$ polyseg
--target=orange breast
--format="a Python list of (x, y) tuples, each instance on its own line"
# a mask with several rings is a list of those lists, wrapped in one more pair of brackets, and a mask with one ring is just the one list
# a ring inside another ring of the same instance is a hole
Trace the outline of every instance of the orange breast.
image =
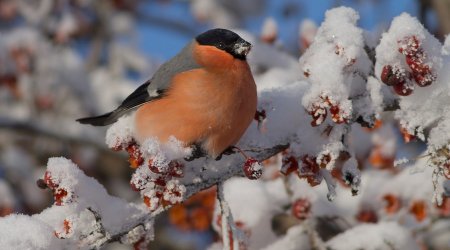
[(227, 71), (218, 71), (202, 69), (197, 69), (184, 72), (176, 76), (173, 80), (171, 87), (164, 98), (146, 104), (137, 109), (135, 120), (137, 141), (141, 142), (150, 137), (155, 137), (164, 142), (172, 135), (189, 145), (199, 142), (209, 154), (214, 157), (220, 154), (228, 147), (237, 143), (253, 119), (257, 104), (256, 87), (247, 62), (234, 59)]

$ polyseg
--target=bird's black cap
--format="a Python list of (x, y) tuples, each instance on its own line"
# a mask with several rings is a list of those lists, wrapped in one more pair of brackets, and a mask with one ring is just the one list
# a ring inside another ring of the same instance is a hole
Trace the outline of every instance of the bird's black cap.
[(249, 52), (251, 48), (251, 44), (243, 39), (235, 33), (231, 31), (226, 29), (216, 28), (217, 29), (212, 29), (205, 32), (201, 34), (196, 37), (196, 41), (201, 45), (205, 45), (214, 46), (217, 48), (227, 52), (236, 58), (242, 60), (246, 60), (246, 57)]

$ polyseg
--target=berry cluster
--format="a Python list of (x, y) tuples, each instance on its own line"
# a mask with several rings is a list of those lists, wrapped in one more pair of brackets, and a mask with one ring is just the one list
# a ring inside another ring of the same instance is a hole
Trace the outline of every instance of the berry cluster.
[(43, 188), (41, 189), (49, 188), (53, 193), (54, 199), (54, 203), (55, 205), (60, 206), (64, 205), (73, 201), (73, 194), (66, 189), (62, 187), (60, 187), (60, 180), (53, 178), (52, 177), (50, 172), (46, 171), (44, 175), (44, 179), (39, 179), (37, 182), (38, 187)]
[[(409, 205), (408, 210), (409, 213), (415, 217), (418, 222), (422, 221), (428, 216), (427, 211), (427, 204), (422, 200), (412, 200)], [(383, 200), (385, 201), (385, 205), (384, 209), (387, 214), (395, 214), (400, 211), (401, 207), (402, 208), (405, 201), (401, 202), (403, 201), (397, 196), (393, 194), (387, 194), (383, 196)], [(438, 210), (440, 210), (439, 207)]]
[(408, 36), (403, 39), (398, 41), (399, 49), (398, 47), (398, 52), (405, 56), (405, 61), (409, 68), (409, 70), (397, 65), (385, 65), (382, 69), (380, 78), (382, 82), (389, 86), (392, 86), (394, 90), (398, 95), (407, 96), (413, 93), (414, 87), (413, 81), (420, 87), (425, 87), (431, 85), (436, 79), (435, 73), (433, 73), (430, 65), (426, 63), (427, 56), (422, 47), (421, 43), (416, 36)]
[(340, 104), (325, 94), (321, 94), (318, 99), (318, 100), (309, 105), (307, 109), (308, 114), (312, 116), (313, 120), (310, 122), (312, 127), (318, 126), (324, 122), (326, 118), (329, 110), (331, 117), (332, 121), (337, 124), (349, 123), (351, 114), (350, 114), (340, 107)]
[(144, 202), (151, 211), (154, 211), (162, 205), (164, 207), (176, 204), (182, 201), (185, 193), (185, 187), (177, 180), (174, 178), (182, 178), (184, 175), (183, 171), (184, 165), (176, 160), (171, 161), (167, 164), (154, 161), (152, 158), (148, 159), (145, 158), (138, 144), (132, 140), (127, 145), (120, 144), (112, 149), (117, 151), (125, 149), (129, 155), (129, 162), (131, 167), (136, 169), (130, 181), (130, 185), (133, 190), (137, 192), (140, 192), (143, 197)]
[(139, 148), (139, 145), (133, 140), (131, 141), (126, 143), (120, 144), (119, 143), (111, 149), (117, 151), (125, 150), (128, 153), (129, 157), (129, 161), (130, 167), (134, 168), (134, 169), (138, 167), (143, 164), (144, 160), (142, 153)]
[[(52, 172), (46, 171), (44, 175), (43, 179), (39, 179), (37, 182), (37, 186), (42, 189), (48, 188), (52, 191), (54, 198), (54, 205), (58, 206), (62, 206), (74, 202), (75, 195), (67, 188), (65, 188), (60, 184), (64, 181), (59, 178), (56, 178), (51, 175)], [(72, 227), (73, 222), (69, 219), (64, 219), (62, 226), (59, 231), (55, 229), (54, 234), (57, 238), (64, 239), (69, 238), (73, 233), (73, 225)]]
[(185, 188), (179, 181), (173, 178), (178, 178), (183, 177), (183, 171), (184, 165), (176, 161), (171, 161), (164, 172), (161, 167), (156, 166), (150, 159), (147, 165), (142, 166), (134, 173), (130, 182), (131, 188), (135, 191), (140, 191), (145, 203), (151, 211), (157, 210), (161, 204), (164, 207), (176, 204), (182, 201), (185, 193)]
[(280, 172), (285, 175), (288, 175), (294, 172), (297, 173), (298, 177), (306, 179), (311, 186), (315, 186), (321, 183), (323, 177), (320, 172), (320, 169), (325, 168), (332, 160), (331, 156), (327, 154), (322, 156), (318, 161), (317, 157), (307, 155), (307, 154), (299, 158), (289, 154), (285, 154), (282, 160), (282, 164)]

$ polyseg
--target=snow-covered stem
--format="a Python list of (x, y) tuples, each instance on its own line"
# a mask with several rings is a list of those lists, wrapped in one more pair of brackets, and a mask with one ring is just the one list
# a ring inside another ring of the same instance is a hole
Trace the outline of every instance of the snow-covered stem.
[[(229, 218), (231, 217), (230, 210), (227, 204), (226, 203), (225, 198), (223, 192), (223, 183), (219, 183), (217, 186), (217, 198), (219, 202), (219, 204), (221, 215), (221, 223), (222, 237), (223, 249), (226, 250), (231, 250), (230, 240), (228, 232), (229, 222)], [(231, 230), (233, 240), (235, 237), (233, 230)], [(234, 249), (234, 245), (233, 243), (233, 247)]]
[[(224, 181), (230, 178), (235, 176), (239, 176), (243, 177), (244, 175), (243, 171), (241, 167), (245, 163), (245, 159), (243, 159), (239, 154), (239, 157), (234, 157), (231, 162), (223, 161), (224, 166), (220, 166), (221, 169), (226, 169), (221, 174), (211, 178), (205, 179), (200, 182), (193, 183), (189, 183), (185, 184), (186, 188), (186, 199), (193, 195), (202, 190), (207, 189)], [(289, 148), (289, 143), (282, 145), (275, 145), (271, 148), (259, 149), (252, 148), (250, 151), (245, 150), (250, 157), (252, 157), (261, 162)], [(219, 161), (215, 164), (223, 164)], [(230, 158), (235, 155), (234, 153)], [(208, 169), (205, 171), (209, 171)]]
[[(242, 240), (240, 236), (243, 235), (236, 226), (229, 206), (225, 199), (223, 183), (219, 183), (217, 186), (217, 198), (218, 198), (221, 215), (222, 236), (223, 248), (225, 250), (240, 249), (239, 244)], [(231, 240), (228, 232), (228, 228), (231, 233)], [(231, 247), (231, 242), (233, 243)]]

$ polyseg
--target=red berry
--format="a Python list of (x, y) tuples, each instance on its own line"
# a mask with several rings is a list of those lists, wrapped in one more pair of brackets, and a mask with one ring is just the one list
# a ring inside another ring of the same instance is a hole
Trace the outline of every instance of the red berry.
[(159, 177), (155, 180), (154, 181), (155, 184), (159, 186), (166, 186), (166, 180), (164, 179), (165, 178), (161, 176)]
[(424, 74), (426, 75), (420, 74), (413, 74), (414, 80), (416, 81), (417, 85), (421, 87), (425, 87), (431, 85), (435, 79), (435, 76), (431, 74)]
[(130, 182), (130, 186), (133, 191), (137, 192), (142, 190), (145, 189), (145, 185), (146, 185), (148, 181), (146, 180), (141, 179), (136, 182)]
[(131, 182), (130, 181), (130, 186), (133, 191), (137, 192), (142, 190), (141, 187), (137, 187), (137, 185), (135, 183)]
[(337, 105), (334, 105), (330, 107), (330, 113), (333, 115), (339, 114), (340, 109), (339, 108)]
[(64, 203), (63, 202), (62, 199), (68, 195), (66, 194), (68, 194), (66, 190), (61, 188), (59, 188), (54, 191), (54, 195), (55, 205), (60, 206)]
[(416, 36), (408, 36), (410, 37), (406, 37), (402, 40), (398, 41), (399, 47), (398, 51), (403, 54), (409, 56), (414, 56), (421, 52), (421, 46), (420, 42), (417, 38)]
[(311, 120), (311, 126), (316, 127), (314, 126), (318, 126), (323, 123), (327, 116), (327, 109), (323, 108), (319, 106), (315, 106), (311, 111), (307, 112), (312, 116), (313, 120), (312, 122)]
[(330, 99), (327, 95), (322, 93), (320, 96), (320, 98), (322, 101), (325, 107), (328, 107), (332, 105), (332, 103)]
[(113, 152), (114, 151), (119, 151), (123, 150), (123, 146), (120, 144), (118, 144), (112, 147)]
[(389, 85), (390, 81), (389, 80), (392, 76), (393, 75), (393, 71), (392, 66), (388, 65), (385, 65), (382, 70), (381, 77), (380, 77), (382, 82), (388, 85)]
[(159, 207), (161, 198), (159, 197), (156, 199), (153, 197), (144, 196), (144, 204), (152, 211), (154, 211)]
[(184, 165), (181, 163), (177, 161), (172, 161), (169, 163), (169, 167), (168, 174), (173, 177), (180, 178), (184, 176), (183, 169), (184, 169)]
[(131, 144), (126, 149), (129, 155), (129, 162), (132, 168), (136, 168), (140, 166), (144, 161), (138, 145), (136, 144)]
[(249, 157), (246, 161), (243, 168), (245, 174), (248, 179), (254, 180), (259, 179), (262, 175), (262, 167), (260, 162), (259, 164), (259, 161), (253, 158)]
[(431, 73), (431, 71), (428, 65), (424, 65), (423, 63), (417, 62), (412, 62), (410, 66), (411, 70), (412, 70), (413, 74), (427, 74)]
[(408, 96), (413, 93), (414, 88), (413, 86), (409, 84), (405, 81), (403, 81), (393, 86), (393, 88), (396, 93), (397, 94), (401, 96)]
[(341, 117), (340, 113), (340, 109), (338, 105), (332, 105), (330, 108), (331, 117), (334, 123), (340, 124), (344, 122), (345, 120)]
[(390, 66), (391, 65), (386, 65), (385, 67), (384, 65), (381, 75), (380, 79), (381, 77), (382, 82), (389, 86), (392, 86), (397, 84), (401, 82), (405, 77), (404, 75), (399, 68)]
[(300, 220), (304, 220), (308, 218), (310, 216), (311, 208), (311, 204), (308, 199), (300, 198), (302, 199), (297, 199), (292, 205), (291, 211), (293, 216)]
[(151, 158), (148, 162), (148, 166), (150, 170), (154, 173), (159, 174), (163, 173), (162, 172), (159, 167), (153, 164), (153, 160)]
[(57, 188), (58, 186), (58, 184), (54, 183), (51, 176), (50, 172), (46, 171), (44, 175), (44, 181), (48, 188), (53, 189)]

